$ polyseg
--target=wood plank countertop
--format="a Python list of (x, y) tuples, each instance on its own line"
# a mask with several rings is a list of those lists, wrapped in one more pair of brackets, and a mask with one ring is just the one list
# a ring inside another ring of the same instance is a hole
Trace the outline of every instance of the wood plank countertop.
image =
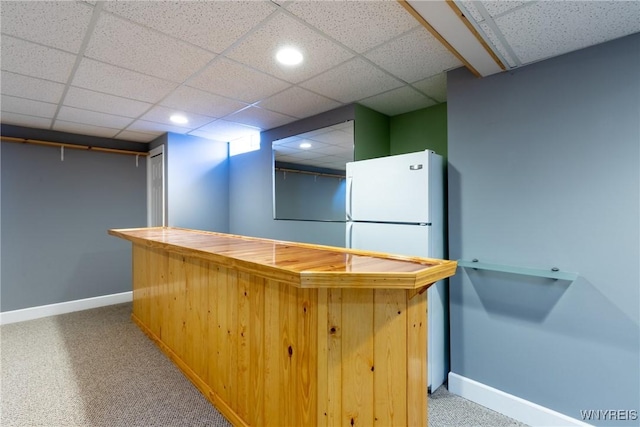
[(457, 262), (445, 260), (404, 256), (318, 245), (290, 242), (211, 232), (170, 227), (153, 227), (130, 229), (110, 229), (108, 234), (142, 245), (184, 255), (193, 256), (268, 278), (283, 281), (298, 288), (364, 288), (407, 289), (420, 290), (435, 282), (455, 274)]

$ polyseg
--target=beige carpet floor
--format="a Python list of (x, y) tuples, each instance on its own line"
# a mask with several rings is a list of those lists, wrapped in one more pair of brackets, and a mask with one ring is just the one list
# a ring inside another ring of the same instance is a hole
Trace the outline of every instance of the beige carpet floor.
[[(0, 426), (5, 427), (53, 427), (196, 426), (230, 426), (224, 418), (159, 350), (130, 320), (131, 304), (122, 304), (101, 308), (1, 326), (0, 331), (1, 372), (0, 393)], [(430, 396), (430, 427), (460, 426), (485, 426), (489, 427), (524, 426), (520, 423), (447, 392), (443, 386)]]

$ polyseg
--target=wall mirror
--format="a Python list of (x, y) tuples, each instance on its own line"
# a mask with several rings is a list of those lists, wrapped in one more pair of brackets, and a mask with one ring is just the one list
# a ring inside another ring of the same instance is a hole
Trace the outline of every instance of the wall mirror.
[(274, 219), (321, 221), (345, 222), (345, 175), (346, 163), (354, 160), (354, 121), (350, 120), (335, 125), (273, 141), (272, 145), (274, 162), (273, 186)]

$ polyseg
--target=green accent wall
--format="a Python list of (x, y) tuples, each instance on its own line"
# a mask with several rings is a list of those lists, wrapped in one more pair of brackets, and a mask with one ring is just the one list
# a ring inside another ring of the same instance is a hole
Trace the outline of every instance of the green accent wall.
[(355, 104), (355, 126), (354, 131), (355, 149), (354, 160), (362, 160), (387, 156), (390, 154), (390, 118), (383, 114), (370, 109), (361, 105)]
[(447, 157), (447, 103), (442, 103), (434, 106), (395, 116), (390, 118), (390, 142), (389, 146), (391, 155), (401, 154), (429, 149), (434, 151), (445, 158)]
[[(448, 236), (448, 202), (447, 159), (447, 103), (442, 103), (434, 106), (390, 117), (390, 154), (394, 155), (420, 151), (428, 149), (432, 150), (443, 157), (445, 178), (444, 183), (444, 204), (445, 208), (444, 219), (444, 228), (445, 236)], [(448, 239), (445, 239), (445, 258), (448, 254)]]

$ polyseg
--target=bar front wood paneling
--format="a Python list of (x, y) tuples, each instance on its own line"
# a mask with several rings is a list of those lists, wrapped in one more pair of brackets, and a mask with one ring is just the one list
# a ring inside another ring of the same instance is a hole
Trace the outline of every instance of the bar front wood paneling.
[(456, 263), (452, 261), (402, 257), (369, 252), (172, 228), (147, 228), (124, 230), (108, 230), (110, 234), (133, 242), (133, 320), (234, 425), (261, 426), (427, 426), (427, 380), (426, 373), (427, 337), (426, 286), (455, 273)]

